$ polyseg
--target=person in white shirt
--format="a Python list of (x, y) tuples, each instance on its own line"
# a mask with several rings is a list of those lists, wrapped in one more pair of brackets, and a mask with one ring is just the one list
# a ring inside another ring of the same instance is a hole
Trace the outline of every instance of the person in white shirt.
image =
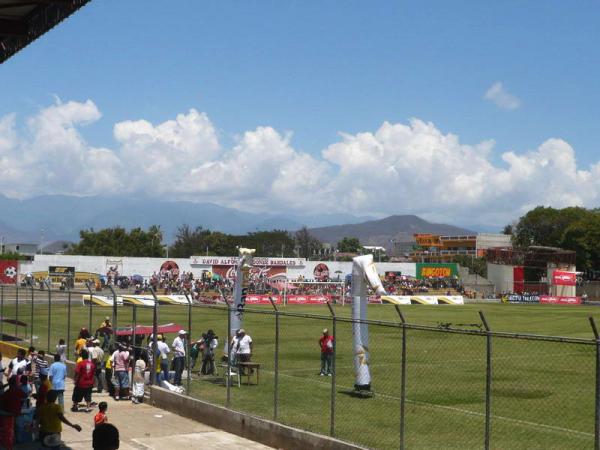
[(10, 379), (14, 375), (20, 375), (26, 371), (27, 365), (29, 362), (26, 358), (26, 354), (25, 350), (21, 348), (17, 350), (17, 357), (11, 360), (8, 367), (9, 370), (7, 378)]
[(89, 349), (90, 353), (90, 357), (92, 361), (95, 365), (95, 375), (97, 391), (99, 393), (101, 393), (103, 389), (102, 374), (102, 368), (104, 360), (104, 352), (100, 344), (99, 339), (94, 339), (93, 344), (94, 346)]
[(159, 364), (160, 370), (163, 374), (163, 378), (165, 381), (169, 381), (169, 359), (168, 354), (170, 353), (170, 349), (168, 345), (164, 341), (164, 337), (161, 335), (157, 335), (157, 349), (159, 360)]
[(182, 385), (182, 375), (185, 365), (186, 348), (187, 344), (186, 335), (186, 330), (180, 330), (177, 337), (174, 340), (172, 346), (174, 353), (173, 361), (173, 365), (175, 373), (174, 378), (174, 383), (177, 387)]
[[(252, 338), (248, 335), (246, 333), (244, 329), (239, 329), (236, 335), (237, 339), (234, 343), (235, 345), (234, 349), (236, 354), (236, 358), (237, 364), (241, 363), (250, 362), (251, 358), (253, 343)], [(243, 365), (239, 372), (244, 375)]]

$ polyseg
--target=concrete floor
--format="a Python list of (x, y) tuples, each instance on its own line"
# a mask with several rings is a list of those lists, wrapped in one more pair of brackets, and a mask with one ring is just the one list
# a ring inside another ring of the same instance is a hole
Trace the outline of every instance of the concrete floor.
[[(133, 404), (129, 401), (115, 401), (105, 393), (99, 394), (93, 393), (93, 402), (107, 401), (108, 405), (107, 414), (109, 421), (119, 429), (120, 437), (120, 449), (127, 450), (135, 449), (154, 450), (162, 450), (175, 449), (179, 450), (196, 449), (221, 449), (225, 450), (248, 449), (269, 449), (269, 447), (182, 417), (146, 404)], [(72, 387), (72, 382), (68, 379), (65, 394), (65, 416), (72, 423), (80, 424), (83, 431), (79, 432), (63, 424), (62, 439), (65, 443), (64, 449), (83, 450), (88, 450), (92, 448), (93, 417), (97, 412), (97, 407), (90, 413), (80, 412), (75, 413), (70, 411)], [(41, 445), (37, 444), (17, 445), (17, 449), (39, 449)]]

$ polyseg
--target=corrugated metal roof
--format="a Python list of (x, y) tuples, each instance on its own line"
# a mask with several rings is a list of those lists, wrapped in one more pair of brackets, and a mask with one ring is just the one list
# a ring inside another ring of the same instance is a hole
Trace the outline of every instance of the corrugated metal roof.
[(20, 50), (55, 26), (91, 0), (0, 0), (0, 63), (5, 61)]

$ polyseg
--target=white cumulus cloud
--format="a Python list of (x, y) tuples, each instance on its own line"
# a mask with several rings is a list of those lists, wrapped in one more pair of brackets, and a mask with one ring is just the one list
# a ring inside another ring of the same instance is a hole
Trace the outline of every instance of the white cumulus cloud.
[(501, 82), (496, 82), (485, 92), (484, 99), (491, 101), (499, 107), (499, 108), (511, 110), (518, 109), (521, 105), (520, 99), (516, 96), (507, 91)]
[(354, 134), (341, 133), (340, 138), (315, 155), (298, 150), (293, 146), (293, 135), (265, 126), (243, 132), (231, 148), (224, 148), (219, 141), (216, 129), (207, 114), (193, 109), (156, 125), (142, 119), (119, 122), (114, 125), (115, 148), (101, 148), (90, 145), (81, 133), (85, 125), (101, 119), (101, 112), (91, 100), (56, 103), (23, 120), (25, 127), (18, 127), (21, 119), (12, 114), (0, 118), (0, 193), (20, 198), (46, 194), (91, 195), (95, 194), (148, 195), (166, 199), (208, 202), (259, 212), (300, 212), (313, 214), (339, 212), (379, 215), (413, 213), (435, 220), (464, 223), (504, 224), (537, 205), (568, 206), (572, 205), (597, 206), (600, 195), (600, 162), (586, 168), (578, 167), (575, 151), (567, 141), (550, 137), (536, 148), (518, 153), (513, 151), (502, 153), (500, 163), (493, 159), (495, 143), (491, 140), (473, 144), (463, 143), (457, 135), (443, 132), (432, 123), (415, 118), (406, 123), (384, 122), (378, 129)]

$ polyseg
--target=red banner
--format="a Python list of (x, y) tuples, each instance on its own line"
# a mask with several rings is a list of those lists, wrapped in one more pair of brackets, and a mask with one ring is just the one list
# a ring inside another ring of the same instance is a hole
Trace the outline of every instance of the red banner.
[(581, 297), (554, 296), (540, 296), (540, 304), (555, 304), (568, 305), (581, 304)]
[(0, 260), (0, 284), (16, 284), (17, 280), (18, 266), (18, 262), (15, 260)]
[[(270, 304), (269, 297), (268, 295), (250, 294), (246, 296), (245, 303), (248, 304)], [(272, 295), (271, 297), (276, 304), (282, 304), (282, 297), (279, 295)]]
[(524, 267), (522, 266), (514, 266), (513, 269), (513, 279), (514, 283), (513, 288), (513, 292), (519, 294), (523, 293), (524, 289)]
[(286, 298), (288, 304), (324, 304), (332, 300), (330, 295), (291, 295)]
[(552, 284), (562, 286), (576, 286), (577, 277), (575, 272), (569, 272), (565, 271), (555, 270), (552, 276)]

